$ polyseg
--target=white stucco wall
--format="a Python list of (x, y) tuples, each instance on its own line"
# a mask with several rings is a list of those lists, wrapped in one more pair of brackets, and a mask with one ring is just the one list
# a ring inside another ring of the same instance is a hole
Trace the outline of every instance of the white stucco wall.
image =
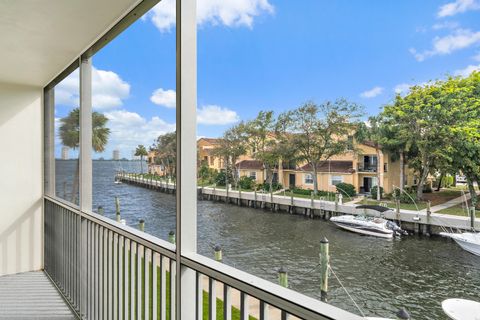
[(2, 275), (41, 269), (42, 265), (43, 236), (42, 201), (42, 88), (0, 84), (0, 276)]

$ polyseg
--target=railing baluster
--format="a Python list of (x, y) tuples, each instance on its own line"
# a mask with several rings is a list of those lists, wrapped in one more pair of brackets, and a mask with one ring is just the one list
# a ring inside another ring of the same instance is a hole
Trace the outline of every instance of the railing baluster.
[(107, 270), (108, 278), (108, 291), (107, 289), (108, 297), (108, 319), (113, 319), (113, 309), (114, 305), (113, 300), (114, 300), (113, 287), (113, 278), (114, 280), (113, 273), (113, 232), (109, 229), (108, 236), (107, 250), (108, 262), (108, 266)]
[(136, 299), (135, 291), (136, 285), (136, 274), (135, 270), (136, 262), (136, 258), (137, 244), (133, 241), (131, 242), (130, 255), (130, 308), (130, 319), (133, 320), (135, 319)]
[(123, 279), (124, 285), (123, 283), (124, 291), (124, 319), (129, 319), (130, 315), (130, 294), (129, 290), (130, 286), (130, 254), (131, 246), (130, 239), (126, 238), (125, 237), (124, 248), (124, 275)]
[(240, 320), (249, 320), (249, 302), (248, 295), (243, 292), (241, 292), (240, 299)]
[(102, 306), (103, 310), (103, 318), (101, 319), (107, 319), (108, 317), (109, 302), (108, 283), (108, 277), (109, 257), (108, 259), (109, 253), (108, 246), (109, 240), (108, 236), (109, 232), (109, 230), (105, 228), (104, 227), (103, 238), (103, 293), (103, 302)]
[(119, 269), (118, 276), (118, 293), (119, 297), (118, 304), (118, 319), (123, 319), (124, 313), (124, 258), (124, 237), (120, 235), (118, 239), (118, 271)]
[(216, 307), (216, 280), (210, 277), (209, 280), (209, 289), (208, 293), (209, 301), (209, 320), (216, 320), (217, 316), (216, 317), (217, 312)]
[(224, 320), (231, 320), (232, 318), (232, 310), (231, 291), (231, 287), (225, 284), (224, 285), (224, 290), (223, 294), (224, 304)]
[(152, 264), (152, 310), (153, 318), (154, 320), (159, 319), (158, 312), (159, 312), (158, 305), (158, 297), (159, 299), (158, 290), (159, 289), (158, 284), (159, 274), (158, 270), (160, 263), (160, 255), (156, 252), (153, 253)]
[(260, 320), (268, 320), (269, 310), (269, 306), (264, 301), (260, 301)]
[(136, 310), (137, 308), (137, 319), (143, 319), (142, 316), (143, 303), (142, 302), (142, 283), (143, 285), (142, 276), (143, 273), (142, 262), (144, 250), (142, 245), (138, 245), (137, 248), (137, 271), (136, 275), (137, 289), (137, 298), (136, 296), (137, 301), (136, 306), (137, 304)]
[(93, 319), (98, 319), (99, 295), (99, 280), (98, 276), (99, 264), (99, 228), (98, 224), (95, 223), (94, 230), (94, 246), (93, 250), (94, 260), (94, 265), (93, 272), (94, 274), (93, 279), (94, 283), (93, 288), (93, 299), (94, 303), (93, 314)]
[(196, 279), (196, 309), (197, 307), (196, 315), (196, 319), (199, 320), (203, 320), (203, 280), (204, 276), (199, 272), (196, 273), (197, 276)]
[(176, 294), (176, 263), (174, 260), (170, 259), (170, 293), (171, 291), (170, 298), (170, 319), (172, 320), (176, 319), (176, 304), (175, 300)]
[(144, 319), (150, 319), (150, 311), (151, 313), (150, 304), (150, 299), (151, 295), (150, 291), (151, 287), (151, 278), (150, 274), (151, 264), (151, 256), (152, 254), (150, 249), (146, 248), (145, 250), (144, 259), (144, 309), (145, 307), (144, 315)]
[(113, 319), (118, 319), (118, 272), (119, 268), (118, 263), (118, 234), (114, 232), (113, 245), (113, 281)]
[(162, 256), (161, 259), (161, 320), (166, 320), (166, 310), (167, 306), (166, 302), (167, 284), (167, 266), (168, 260), (167, 258)]

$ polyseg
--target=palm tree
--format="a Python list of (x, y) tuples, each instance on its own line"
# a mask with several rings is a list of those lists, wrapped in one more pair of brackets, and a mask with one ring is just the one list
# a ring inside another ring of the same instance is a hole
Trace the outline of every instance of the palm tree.
[[(63, 145), (73, 149), (78, 149), (80, 141), (80, 112), (79, 108), (75, 108), (65, 117), (60, 120), (59, 135)], [(107, 143), (110, 132), (110, 128), (105, 127), (109, 119), (102, 114), (97, 112), (92, 112), (92, 147), (94, 152), (103, 152)], [(72, 188), (71, 203), (77, 203), (77, 198), (79, 179), (79, 165), (76, 166), (76, 171)]]
[(147, 156), (148, 154), (146, 149), (144, 145), (138, 145), (135, 152), (135, 156), (140, 156), (141, 164), (141, 174), (143, 174), (143, 168), (144, 156)]

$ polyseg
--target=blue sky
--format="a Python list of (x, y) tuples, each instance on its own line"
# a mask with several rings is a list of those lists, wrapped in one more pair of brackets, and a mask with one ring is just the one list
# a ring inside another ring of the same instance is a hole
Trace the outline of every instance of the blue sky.
[[(480, 67), (480, 0), (398, 0), (394, 1), (308, 0), (198, 0), (198, 136), (219, 137), (225, 129), (238, 121), (253, 118), (259, 110), (272, 110), (280, 112), (297, 107), (307, 100), (319, 102), (343, 97), (364, 105), (368, 114), (375, 114), (399, 92), (406, 92), (408, 86), (444, 77), (448, 74), (465, 74)], [(94, 109), (107, 115), (112, 132), (106, 152), (94, 156), (110, 158), (113, 149), (120, 149), (122, 156), (129, 158), (134, 147), (140, 143), (150, 145), (158, 134), (173, 130), (175, 119), (175, 38), (173, 0), (165, 0), (94, 56)], [(78, 75), (73, 74), (58, 87), (56, 117), (60, 118), (78, 104)]]

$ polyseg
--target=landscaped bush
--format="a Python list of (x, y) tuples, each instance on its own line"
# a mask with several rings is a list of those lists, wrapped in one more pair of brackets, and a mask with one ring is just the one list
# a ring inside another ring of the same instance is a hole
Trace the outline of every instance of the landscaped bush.
[[(270, 192), (270, 184), (266, 182), (265, 183), (258, 185), (258, 189), (263, 190), (269, 192)], [(272, 185), (272, 191), (277, 191), (283, 188), (282, 184), (276, 183), (278, 182), (273, 182)]]
[[(299, 195), (303, 195), (310, 196), (313, 192), (313, 190), (309, 189), (293, 188), (295, 189), (289, 190), (291, 191), (295, 194)], [(317, 196), (322, 197), (330, 197), (334, 198), (335, 197), (335, 193), (321, 190), (319, 190), (317, 194)]]
[(253, 189), (255, 185), (255, 181), (253, 178), (246, 176), (242, 176), (239, 180), (239, 187), (244, 190), (249, 190)]
[(355, 188), (354, 185), (347, 183), (340, 183), (336, 185), (337, 192), (341, 193), (344, 196), (350, 197), (354, 197), (356, 194)]
[[(376, 199), (377, 195), (377, 186), (373, 186), (370, 191), (372, 198)], [(383, 187), (380, 187), (380, 198), (383, 198), (384, 191)]]
[(450, 176), (445, 176), (442, 180), (441, 186), (445, 188), (449, 188), (453, 186), (454, 182), (454, 177), (449, 175)]
[[(221, 171), (216, 175), (215, 180), (216, 185), (221, 186), (226, 186), (226, 173), (225, 171)], [(233, 184), (233, 178), (231, 174), (229, 172), (228, 177), (228, 182), (229, 184)]]
[[(395, 199), (399, 199), (401, 203), (412, 203), (417, 199), (416, 192), (413, 187), (406, 187), (408, 188), (404, 188), (404, 192), (401, 192), (400, 189), (395, 189), (395, 191), (393, 193), (393, 198)], [(413, 198), (413, 202), (412, 200)]]

